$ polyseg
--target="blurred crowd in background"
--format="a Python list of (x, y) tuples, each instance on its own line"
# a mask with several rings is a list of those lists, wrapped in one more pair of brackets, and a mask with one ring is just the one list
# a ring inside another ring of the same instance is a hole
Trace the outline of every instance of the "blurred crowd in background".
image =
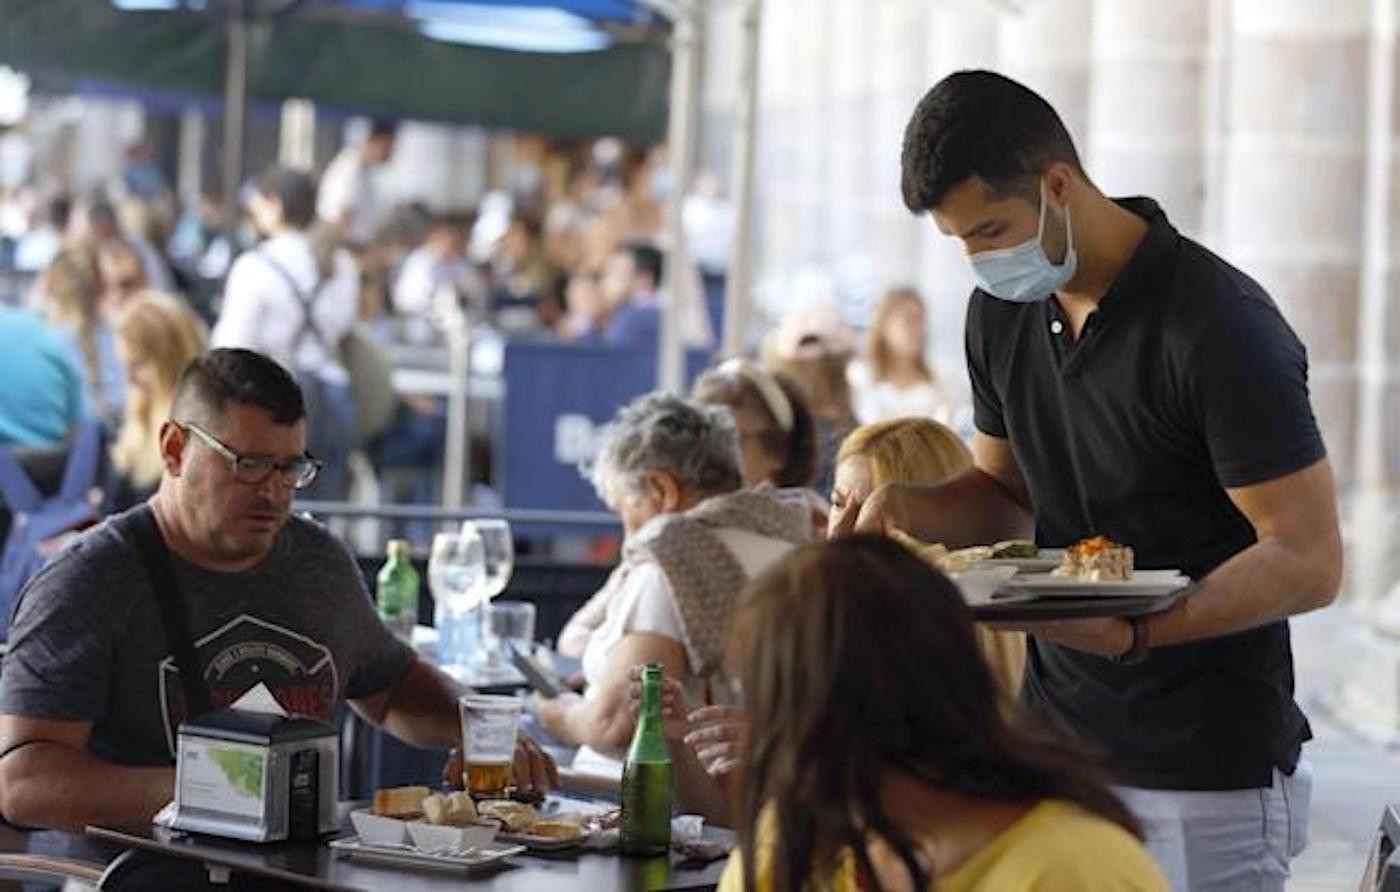
[[(130, 144), (121, 173), (99, 188), (75, 193), (46, 175), (22, 126), (0, 136), (0, 341), (16, 384), (0, 393), (0, 444), (32, 445), (63, 440), (85, 416), (107, 422), (121, 505), (148, 494), (160, 475), (155, 442), (180, 367), (208, 346), (243, 346), (266, 352), (293, 368), (328, 422), (312, 424), (311, 447), (329, 463), (313, 497), (343, 500), (352, 495), (349, 453), (360, 448), (376, 470), (389, 463), (439, 468), (445, 446), (442, 396), (395, 392), (391, 411), (367, 407), (349, 385), (363, 370), (344, 349), (349, 336), (368, 337), (393, 368), (439, 354), (453, 319), (466, 320), (474, 338), (528, 338), (589, 347), (656, 349), (663, 287), (680, 276), (682, 338), (690, 349), (713, 350), (722, 325), (724, 276), (733, 225), (733, 212), (715, 175), (700, 173), (683, 203), (683, 220), (695, 267), (679, 271), (665, 269), (665, 203), (671, 187), (664, 146), (634, 147), (612, 139), (563, 144), (534, 141), (536, 175), (511, 177), (509, 186), (484, 191), (476, 205), (437, 212), (420, 203), (390, 203), (380, 192), (375, 175), (395, 154), (397, 124), (376, 120), (338, 151), (318, 175), (274, 166), (246, 179), (231, 206), (217, 191), (204, 188), (196, 201), (179, 202), (151, 140)], [(805, 302), (763, 327), (750, 352), (812, 413), (818, 457), (809, 479), (790, 481), (829, 494), (836, 447), (855, 424), (920, 414), (969, 434), (970, 420), (955, 385), (925, 359), (929, 333), (923, 301), (915, 290), (892, 282), (862, 329), (833, 301)], [(771, 414), (749, 425), (757, 434), (777, 424)], [(432, 489), (418, 486), (414, 499), (429, 501)]]

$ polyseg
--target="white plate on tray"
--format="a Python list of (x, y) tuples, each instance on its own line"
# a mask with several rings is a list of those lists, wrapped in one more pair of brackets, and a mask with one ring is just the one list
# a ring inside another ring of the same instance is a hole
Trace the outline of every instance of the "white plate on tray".
[(457, 853), (444, 853), (421, 851), (408, 846), (375, 845), (363, 842), (357, 837), (353, 836), (330, 841), (329, 847), (356, 860), (393, 866), (458, 872), (484, 868), (526, 851), (523, 845), (494, 842)]
[(1019, 575), (1005, 585), (998, 594), (1025, 595), (1048, 598), (1123, 597), (1162, 597), (1170, 595), (1189, 585), (1192, 580), (1177, 570), (1143, 570), (1135, 572), (1129, 581), (1114, 581), (1089, 582), (1045, 574)]
[(1037, 557), (1021, 558), (991, 559), (975, 563), (974, 568), (987, 567), (1011, 567), (1023, 574), (1041, 574), (1051, 572), (1062, 564), (1065, 556), (1065, 549), (1047, 548), (1039, 550)]

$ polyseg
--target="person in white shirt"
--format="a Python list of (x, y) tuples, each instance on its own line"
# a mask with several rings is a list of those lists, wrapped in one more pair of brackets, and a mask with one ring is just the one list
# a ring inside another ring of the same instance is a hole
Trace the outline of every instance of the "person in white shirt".
[[(784, 502), (771, 487), (742, 490), (737, 432), (727, 408), (694, 405), (671, 395), (650, 394), (624, 407), (608, 429), (594, 465), (594, 482), (605, 501), (621, 515), (626, 536), (622, 563), (603, 587), (567, 626), (560, 639), (584, 639), (582, 658), (586, 687), (584, 695), (532, 701), (542, 728), (559, 741), (582, 746), (574, 768), (620, 777), (621, 758), (636, 725), (628, 706), (629, 670), (637, 664), (660, 663), (697, 703), (733, 702), (733, 691), (720, 665), (730, 618), (748, 581), (812, 535), (806, 509)], [(677, 749), (677, 794), (683, 808), (723, 816), (723, 795), (690, 755)]]
[(308, 444), (312, 454), (326, 463), (314, 485), (305, 492), (308, 498), (342, 499), (348, 494), (349, 478), (347, 462), (355, 441), (356, 415), (349, 387), (349, 374), (340, 356), (340, 344), (356, 321), (359, 297), (359, 275), (349, 252), (336, 248), (329, 232), (310, 232), (315, 218), (316, 187), (309, 174), (274, 166), (261, 176), (249, 204), (250, 216), (267, 241), (240, 256), (233, 264), (226, 283), (221, 312), (211, 336), (214, 347), (241, 347), (267, 354), (296, 374), (308, 404)]
[(388, 121), (374, 121), (363, 144), (343, 148), (330, 163), (323, 175), (315, 212), (321, 219), (337, 229), (341, 237), (352, 246), (365, 246), (372, 240), (380, 211), (371, 170), (385, 163), (392, 157), (396, 136), (396, 124)]
[(445, 288), (454, 293), (459, 301), (480, 309), (486, 297), (486, 283), (480, 273), (467, 261), (465, 253), (466, 231), (462, 221), (444, 214), (434, 220), (424, 242), (406, 257), (395, 282), (392, 296), (393, 306), (398, 315), (412, 319), (425, 319), (433, 312), (435, 296)]
[(847, 371), (856, 418), (862, 424), (907, 417), (930, 418), (946, 425), (953, 422), (954, 400), (941, 380), (931, 370), (925, 358), (927, 326), (923, 301), (914, 289), (900, 286), (887, 292), (877, 306), (868, 334), (864, 356), (849, 365)]
[(65, 194), (51, 198), (44, 206), (42, 216), (36, 221), (37, 225), (20, 239), (15, 248), (14, 266), (18, 271), (39, 274), (54, 258), (62, 248), (71, 208), (71, 201)]

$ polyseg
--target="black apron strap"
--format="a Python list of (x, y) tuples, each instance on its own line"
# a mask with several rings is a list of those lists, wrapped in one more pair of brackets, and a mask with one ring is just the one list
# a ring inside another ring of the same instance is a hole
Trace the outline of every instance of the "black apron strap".
[(212, 702), (197, 661), (187, 610), (179, 589), (169, 551), (157, 524), (153, 508), (147, 506), (133, 514), (136, 541), (160, 611), (165, 637), (175, 659), (187, 705), (187, 719), (195, 718), (212, 710)]
[(288, 269), (265, 250), (257, 250), (256, 254), (262, 258), (283, 280), (301, 307), (303, 315), (301, 325), (293, 340), (293, 348), (294, 354), (307, 337), (311, 337), (324, 348), (329, 350), (325, 337), (315, 324), (313, 311), (324, 280), (318, 282), (309, 294), (302, 290)]

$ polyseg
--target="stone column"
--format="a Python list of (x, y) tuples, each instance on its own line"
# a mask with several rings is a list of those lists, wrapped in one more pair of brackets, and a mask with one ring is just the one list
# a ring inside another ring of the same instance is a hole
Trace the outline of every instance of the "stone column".
[(1107, 195), (1147, 195), (1157, 199), (1177, 227), (1190, 235), (1202, 231), (1204, 186), (1203, 141), (1203, 81), (1209, 18), (1209, 0), (1179, 0), (1170, 4), (1154, 0), (1118, 0), (1098, 3), (1094, 9), (1088, 143), (1080, 149), (1090, 176)]
[[(973, 283), (959, 243), (940, 234), (927, 216), (912, 220), (918, 263), (915, 280), (927, 303), (930, 328), (930, 355), (944, 373), (947, 381), (965, 390), (967, 378), (962, 338), (967, 301)], [(989, 5), (981, 8), (968, 4), (938, 4), (928, 15), (925, 24), (925, 62), (920, 83), (897, 121), (901, 134), (918, 98), (944, 76), (961, 69), (997, 67), (1001, 15)]]
[(1225, 182), (1211, 185), (1223, 192), (1222, 243), (1212, 246), (1267, 287), (1309, 350), (1313, 400), (1343, 492), (1354, 482), (1358, 311), (1366, 157), (1366, 94), (1370, 3), (1365, 0), (1234, 0), (1230, 11), (1229, 66), (1226, 108)]
[(1352, 536), (1348, 574), (1352, 605), (1371, 613), (1381, 629), (1391, 635), (1400, 635), (1400, 546), (1393, 535), (1400, 522), (1400, 387), (1395, 380), (1395, 362), (1388, 357), (1400, 342), (1400, 225), (1396, 225), (1400, 207), (1400, 115), (1396, 113), (1397, 83), (1396, 24), (1400, 11), (1395, 0), (1372, 0), (1372, 51), (1369, 84), (1368, 151), (1367, 186), (1364, 195), (1366, 241), (1357, 335), (1360, 385), (1357, 428), (1355, 492), (1350, 515)]
[(1019, 14), (1002, 14), (997, 69), (1034, 89), (1055, 107), (1078, 146), (1085, 147), (1088, 129), (1091, 34), (1094, 9), (1093, 0), (1055, 0), (1051, 2), (1026, 3)]

